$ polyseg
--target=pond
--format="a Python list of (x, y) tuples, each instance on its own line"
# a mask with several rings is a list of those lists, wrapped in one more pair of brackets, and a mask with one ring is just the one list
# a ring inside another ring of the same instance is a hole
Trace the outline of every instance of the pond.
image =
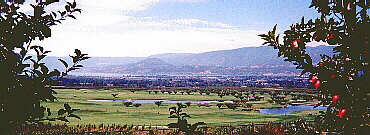
[(323, 106), (321, 106), (314, 108), (314, 106), (301, 105), (295, 106), (289, 105), (283, 108), (278, 108), (264, 109), (260, 109), (260, 113), (263, 114), (278, 114), (282, 115), (289, 114), (294, 112), (298, 112), (308, 110), (326, 110), (327, 108)]
[(219, 103), (234, 103), (231, 101), (183, 101), (167, 100), (87, 100), (90, 102), (131, 102), (135, 104), (153, 104), (158, 101), (162, 101), (162, 103), (167, 104), (175, 104), (179, 103), (186, 104), (184, 103), (190, 102), (192, 104), (202, 104)]

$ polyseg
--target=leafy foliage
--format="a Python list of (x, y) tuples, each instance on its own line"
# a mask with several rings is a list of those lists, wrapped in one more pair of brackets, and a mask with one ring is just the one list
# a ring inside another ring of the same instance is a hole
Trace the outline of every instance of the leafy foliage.
[(189, 124), (187, 120), (187, 118), (192, 118), (188, 114), (183, 112), (182, 109), (187, 107), (188, 106), (179, 103), (178, 102), (177, 107), (178, 108), (174, 107), (169, 108), (170, 114), (169, 118), (176, 118), (177, 120), (177, 122), (176, 123), (172, 123), (168, 124), (169, 128), (178, 128), (179, 130), (179, 131), (183, 132), (187, 135), (201, 134), (202, 133), (195, 130), (201, 125), (205, 125), (205, 123), (203, 122), (198, 122), (194, 124)]
[[(358, 133), (368, 128), (370, 122), (369, 103), (369, 86), (368, 88), (369, 76), (368, 58), (370, 27), (368, 11), (370, 6), (367, 0), (312, 0), (311, 8), (315, 8), (322, 15), (314, 20), (311, 19), (307, 21), (302, 17), (301, 21), (295, 24), (291, 25), (289, 30), (284, 31), (283, 42), (280, 42), (280, 35), (276, 33), (276, 26), (266, 34), (259, 35), (267, 42), (263, 44), (271, 46), (279, 50), (278, 57), (284, 57), (286, 61), (292, 62), (297, 65), (297, 69), (303, 69), (302, 74), (310, 73), (313, 85), (319, 92), (320, 105), (328, 105), (328, 109), (319, 116), (317, 120), (320, 123), (324, 130), (348, 133)], [(321, 55), (322, 59), (318, 64), (312, 63), (312, 59), (306, 52), (306, 44), (312, 41), (322, 41), (332, 45), (336, 46), (332, 51), (336, 53), (333, 56)], [(334, 96), (340, 96), (339, 101), (332, 101)]]
[(57, 82), (54, 80), (60, 80), (69, 72), (84, 67), (78, 63), (89, 58), (86, 54), (82, 54), (80, 50), (75, 49), (75, 55), (71, 56), (73, 63), (70, 67), (63, 59), (58, 60), (65, 66), (65, 71), (59, 71), (55, 69), (51, 72), (42, 61), (50, 51), (47, 51), (41, 46), (30, 44), (35, 40), (43, 40), (51, 36), (51, 27), (60, 23), (67, 18), (75, 18), (73, 14), (76, 12), (81, 12), (81, 9), (76, 8), (76, 2), (70, 3), (68, 1), (64, 11), (52, 12), (48, 13), (43, 9), (52, 3), (57, 2), (57, 0), (48, 0), (44, 2), (39, 2), (35, 5), (30, 4), (34, 9), (33, 14), (20, 12), (18, 7), (23, 4), (25, 0), (17, 0), (8, 2), (4, 1), (0, 1), (0, 40), (0, 74), (2, 75), (0, 89), (0, 116), (2, 116), (0, 123), (0, 131), (7, 132), (11, 126), (28, 122), (34, 123), (46, 120), (54, 121), (55, 120), (68, 121), (65, 117), (73, 117), (81, 119), (72, 113), (77, 110), (72, 108), (67, 104), (64, 105), (65, 108), (58, 111), (58, 117), (54, 118), (50, 118), (51, 112), (49, 108), (40, 105), (40, 101), (55, 101), (56, 97), (52, 94), (57, 94), (49, 87)]

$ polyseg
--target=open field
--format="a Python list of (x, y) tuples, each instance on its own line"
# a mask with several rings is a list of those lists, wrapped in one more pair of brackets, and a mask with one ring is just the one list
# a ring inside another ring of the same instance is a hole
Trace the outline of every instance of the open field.
[[(83, 89), (79, 90), (69, 89), (58, 89), (56, 95), (59, 101), (53, 102), (44, 102), (43, 105), (50, 107), (54, 115), (58, 109), (63, 108), (63, 103), (68, 103), (73, 108), (82, 109), (75, 113), (83, 119), (81, 120), (70, 118), (69, 125), (86, 124), (107, 124), (150, 125), (154, 126), (159, 125), (164, 125), (176, 121), (176, 119), (169, 119), (169, 113), (168, 108), (177, 105), (173, 104), (163, 104), (159, 107), (154, 104), (144, 104), (139, 107), (126, 107), (123, 103), (117, 102), (90, 102), (86, 100), (101, 99), (131, 100), (140, 99), (153, 99), (176, 100), (190, 100), (194, 101), (203, 100), (237, 100), (237, 98), (230, 96), (225, 96), (221, 98), (212, 92), (210, 95), (195, 93), (192, 95), (177, 93), (176, 95), (172, 94), (158, 92), (156, 95), (153, 91), (150, 95), (147, 91), (137, 91), (133, 93), (127, 90), (116, 89), (110, 90), (90, 90)], [(202, 121), (206, 123), (210, 126), (215, 125), (241, 125), (251, 123), (255, 123), (278, 122), (295, 120), (299, 118), (308, 119), (313, 119), (314, 116), (309, 116), (308, 113), (317, 114), (319, 111), (307, 111), (294, 113), (286, 115), (271, 115), (261, 114), (256, 110), (259, 108), (264, 108), (281, 107), (282, 105), (266, 102), (270, 99), (270, 95), (264, 93), (265, 99), (261, 101), (250, 102), (255, 110), (256, 111), (242, 111), (242, 108), (238, 108), (234, 110), (225, 108), (219, 109), (214, 103), (209, 107), (202, 106), (200, 107), (193, 103), (190, 107), (184, 109), (184, 111), (193, 117), (188, 120), (191, 123)], [(117, 99), (112, 96), (113, 92), (119, 94)]]

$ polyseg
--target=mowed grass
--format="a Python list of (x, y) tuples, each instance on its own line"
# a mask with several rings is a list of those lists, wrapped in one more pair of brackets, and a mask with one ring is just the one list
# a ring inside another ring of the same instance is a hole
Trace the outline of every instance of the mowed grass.
[[(222, 98), (213, 93), (209, 95), (196, 93), (190, 95), (178, 93), (176, 95), (158, 92), (156, 95), (153, 91), (150, 95), (147, 91), (137, 91), (133, 93), (127, 90), (116, 89), (110, 90), (90, 90), (58, 89), (56, 95), (59, 101), (53, 102), (43, 102), (42, 104), (50, 108), (55, 116), (60, 108), (63, 108), (64, 103), (68, 103), (73, 108), (81, 109), (74, 113), (81, 117), (82, 121), (74, 118), (69, 118), (69, 121), (68, 125), (87, 124), (124, 124), (161, 126), (176, 121), (176, 119), (169, 119), (169, 108), (177, 105), (173, 104), (163, 104), (159, 107), (154, 104), (144, 104), (139, 107), (125, 107), (123, 103), (119, 102), (91, 102), (87, 100), (102, 99), (131, 100), (140, 99), (157, 99), (186, 101), (189, 100), (195, 101), (202, 100), (236, 100), (236, 98), (232, 96), (225, 96)], [(229, 125), (240, 125), (252, 123), (257, 123), (278, 122), (295, 120), (299, 118), (308, 119), (313, 119), (313, 116), (308, 116), (308, 113), (317, 114), (319, 111), (307, 111), (294, 113), (287, 115), (269, 115), (261, 114), (257, 111), (244, 111), (240, 108), (234, 110), (225, 108), (219, 109), (214, 103), (209, 107), (199, 107), (195, 104), (193, 104), (189, 107), (184, 109), (185, 112), (191, 115), (189, 122), (192, 123), (202, 121), (206, 123), (210, 126)], [(266, 93), (264, 101), (251, 102), (255, 108), (262, 108), (281, 107), (281, 105), (273, 104), (266, 102), (271, 97)], [(119, 94), (118, 98), (113, 98), (112, 93)], [(61, 123), (63, 122), (57, 121), (56, 123)]]

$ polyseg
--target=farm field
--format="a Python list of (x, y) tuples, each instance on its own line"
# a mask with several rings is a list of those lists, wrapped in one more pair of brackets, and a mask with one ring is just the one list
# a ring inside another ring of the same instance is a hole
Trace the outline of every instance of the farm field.
[[(143, 104), (139, 107), (129, 106), (131, 107), (126, 107), (123, 102), (93, 102), (88, 100), (104, 99), (107, 100), (136, 100), (157, 99), (183, 101), (220, 100), (239, 100), (233, 96), (226, 96), (220, 97), (215, 93), (201, 95), (197, 92), (190, 95), (178, 93), (174, 94), (163, 93), (159, 92), (156, 95), (153, 91), (150, 95), (147, 91), (137, 91), (133, 93), (128, 90), (118, 89), (106, 90), (100, 89), (102, 90), (83, 89), (79, 90), (71, 89), (58, 89), (56, 95), (58, 100), (54, 102), (42, 102), (43, 105), (51, 108), (53, 115), (56, 115), (58, 109), (63, 108), (64, 103), (68, 103), (73, 108), (81, 109), (74, 113), (82, 118), (80, 120), (70, 117), (68, 125), (107, 124), (117, 124), (162, 126), (172, 122), (176, 122), (176, 119), (169, 119), (169, 108), (177, 104), (167, 104), (163, 103), (160, 107), (154, 104)], [(296, 120), (297, 119), (313, 119), (314, 117), (320, 111), (305, 111), (282, 115), (276, 115), (260, 114), (258, 110), (260, 108), (265, 108), (282, 107), (283, 105), (267, 102), (272, 97), (267, 93), (263, 95), (265, 100), (249, 102), (252, 106), (253, 110), (249, 111), (242, 110), (241, 106), (235, 110), (226, 108), (227, 107), (218, 108), (215, 103), (210, 103), (210, 107), (202, 106), (199, 107), (197, 104), (191, 104), (190, 107), (184, 109), (184, 111), (192, 117), (188, 122), (193, 123), (201, 121), (205, 122), (209, 126), (232, 125), (242, 125), (252, 123), (283, 122)], [(59, 124), (64, 122), (57, 121), (51, 123)], [(112, 94), (119, 94), (115, 99)], [(310, 104), (313, 102), (307, 102), (304, 104)], [(292, 97), (287, 96), (287, 100)]]

